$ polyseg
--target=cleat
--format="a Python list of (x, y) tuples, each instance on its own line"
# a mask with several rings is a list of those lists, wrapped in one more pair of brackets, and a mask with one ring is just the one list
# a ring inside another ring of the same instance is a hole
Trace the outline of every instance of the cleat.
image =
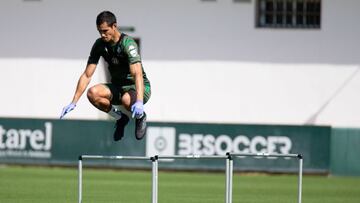
[(114, 141), (119, 141), (124, 135), (124, 131), (125, 127), (129, 121), (129, 119), (127, 115), (123, 114), (122, 115), (120, 119), (116, 121), (115, 128), (116, 128), (114, 134)]
[(144, 112), (142, 117), (140, 118), (136, 118), (135, 123), (135, 136), (137, 140), (141, 140), (145, 136), (147, 127), (146, 120), (146, 116), (145, 112)]

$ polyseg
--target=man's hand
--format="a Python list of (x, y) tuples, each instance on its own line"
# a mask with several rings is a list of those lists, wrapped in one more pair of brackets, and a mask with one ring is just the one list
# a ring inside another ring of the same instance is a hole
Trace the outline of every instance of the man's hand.
[(137, 100), (139, 101), (136, 101), (131, 107), (132, 115), (133, 119), (134, 117), (139, 118), (143, 115), (144, 111), (143, 105), (143, 101)]
[(76, 104), (74, 103), (72, 103), (68, 105), (63, 108), (60, 118), (61, 119), (68, 113), (73, 110), (76, 106)]

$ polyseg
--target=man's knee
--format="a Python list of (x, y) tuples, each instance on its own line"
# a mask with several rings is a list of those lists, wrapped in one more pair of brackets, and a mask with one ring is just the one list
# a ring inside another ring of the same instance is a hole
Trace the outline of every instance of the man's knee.
[(95, 86), (90, 88), (89, 88), (87, 92), (87, 97), (89, 100), (90, 101), (95, 101), (99, 94), (99, 92)]
[(128, 91), (123, 94), (121, 98), (121, 102), (124, 107), (129, 110), (131, 108), (132, 102), (133, 104), (136, 100), (136, 92), (134, 91)]
[(121, 99), (121, 103), (125, 108), (129, 110), (130, 108), (131, 102), (131, 98), (129, 94), (128, 93), (124, 93), (126, 94), (122, 95)]

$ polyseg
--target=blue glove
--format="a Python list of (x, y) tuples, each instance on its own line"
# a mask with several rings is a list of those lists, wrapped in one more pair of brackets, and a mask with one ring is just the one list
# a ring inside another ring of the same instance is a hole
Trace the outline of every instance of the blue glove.
[(72, 103), (68, 105), (63, 108), (60, 118), (61, 119), (68, 113), (73, 110), (76, 106), (76, 104), (74, 103)]
[(132, 114), (132, 118), (134, 118), (136, 115), (136, 118), (140, 118), (143, 114), (144, 112), (143, 101), (142, 101), (139, 100), (135, 102), (131, 107)]

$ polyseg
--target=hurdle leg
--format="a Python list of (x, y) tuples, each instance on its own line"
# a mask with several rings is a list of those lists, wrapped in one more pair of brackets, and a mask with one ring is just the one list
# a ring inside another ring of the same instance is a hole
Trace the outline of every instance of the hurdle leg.
[(232, 156), (228, 156), (228, 158), (226, 160), (226, 195), (225, 202), (228, 203), (232, 203), (232, 188), (233, 170), (233, 161), (231, 157)]
[(152, 162), (152, 203), (157, 203), (158, 201), (158, 160), (156, 156), (151, 158)]
[(78, 203), (82, 203), (82, 158), (80, 155), (78, 165)]
[(303, 167), (303, 159), (301, 155), (299, 155), (299, 170), (298, 185), (298, 203), (301, 203), (302, 201), (302, 177), (303, 171), (302, 173)]

